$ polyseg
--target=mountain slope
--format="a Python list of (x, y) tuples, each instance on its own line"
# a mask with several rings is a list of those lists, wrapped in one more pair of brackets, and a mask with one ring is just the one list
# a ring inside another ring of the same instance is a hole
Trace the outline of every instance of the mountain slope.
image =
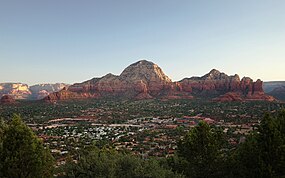
[(274, 97), (279, 100), (285, 101), (285, 81), (272, 81), (268, 82), (264, 82), (263, 84), (263, 88), (265, 92), (266, 93)]
[(77, 83), (64, 90), (50, 94), (45, 100), (49, 101), (84, 98), (118, 98), (141, 99), (159, 98), (164, 99), (187, 99), (195, 97), (200, 97), (215, 98), (216, 101), (226, 101), (259, 100), (264, 100), (273, 101), (274, 98), (265, 94), (262, 88), (262, 81), (258, 80), (255, 82), (248, 77), (244, 77), (240, 80), (238, 75), (229, 76), (226, 74), (214, 69), (202, 77), (196, 77), (186, 78), (178, 82), (172, 82), (170, 78), (165, 74), (159, 66), (149, 61), (142, 60), (128, 66), (119, 76), (108, 74), (100, 78), (95, 78), (81, 83)]
[[(170, 78), (166, 76), (160, 67), (150, 61), (142, 60), (130, 65), (118, 76), (112, 74), (108, 74), (100, 78), (94, 78), (90, 80), (72, 85), (65, 92), (64, 90), (65, 95), (61, 95), (60, 92), (52, 94), (45, 100), (55, 100), (68, 99), (65, 97), (67, 93), (71, 96), (69, 99), (91, 97), (91, 98), (110, 97), (119, 97), (141, 99), (147, 99), (159, 97), (177, 97), (175, 92), (176, 84), (172, 82)], [(190, 95), (187, 97), (191, 97)]]
[(270, 92), (268, 94), (280, 100), (285, 101), (285, 86), (281, 86), (276, 88), (275, 88)]
[(265, 93), (268, 93), (272, 91), (276, 88), (278, 88), (284, 86), (285, 86), (285, 81), (267, 81), (269, 82), (264, 82), (263, 84), (263, 88)]
[(30, 86), (26, 85), (28, 84), (18, 83), (0, 83), (0, 98), (5, 95), (9, 95), (11, 96), (15, 99), (33, 99), (31, 100), (41, 99), (47, 96), (51, 93), (59, 91), (65, 87), (69, 86), (66, 84), (61, 83), (51, 84), (41, 84)]

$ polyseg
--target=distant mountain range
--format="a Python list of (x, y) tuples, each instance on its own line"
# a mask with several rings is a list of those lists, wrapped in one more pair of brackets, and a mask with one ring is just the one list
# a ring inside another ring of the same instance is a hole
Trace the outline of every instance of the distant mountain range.
[(149, 99), (153, 98), (164, 99), (181, 99), (204, 98), (211, 99), (214, 101), (247, 101), (258, 100), (275, 101), (274, 97), (280, 100), (285, 100), (285, 82), (262, 82), (260, 79), (254, 82), (251, 78), (247, 77), (240, 78), (237, 74), (230, 76), (215, 69), (200, 77), (190, 77), (174, 83), (162, 70), (159, 66), (149, 61), (141, 60), (129, 66), (119, 75), (108, 74), (99, 78), (94, 78), (81, 83), (77, 83), (70, 85), (62, 83), (50, 84), (40, 84), (31, 86), (21, 83), (0, 83), (0, 97), (5, 96), (2, 101), (19, 100), (17, 99), (38, 100), (43, 99), (51, 102), (59, 100), (94, 98), (114, 98), (137, 99)]
[(41, 84), (30, 86), (26, 85), (28, 84), (18, 83), (0, 83), (0, 98), (5, 95), (9, 95), (13, 97), (13, 99), (22, 99), (37, 100), (42, 99), (47, 96), (51, 93), (59, 91), (65, 87), (67, 87), (70, 85), (62, 83), (50, 84)]
[(127, 67), (119, 76), (111, 74), (108, 74), (99, 78), (94, 78), (81, 83), (77, 83), (65, 88), (58, 92), (52, 93), (43, 99), (47, 101), (52, 101), (74, 99), (97, 98), (117, 98), (140, 99), (149, 99), (153, 98), (166, 99), (181, 99), (204, 98), (204, 97), (212, 99), (215, 101), (246, 101), (259, 100), (274, 101), (275, 99), (271, 96), (265, 94), (262, 87), (263, 83), (260, 79), (255, 82), (250, 78), (246, 77), (240, 78), (237, 74), (232, 76), (226, 74), (214, 69), (202, 77), (196, 77), (186, 78), (177, 82), (173, 82), (162, 70), (159, 66), (149, 61), (141, 60)]
[(270, 95), (275, 97), (276, 98), (280, 100), (285, 101), (285, 81), (274, 81), (270, 82), (264, 82), (263, 85), (264, 91)]

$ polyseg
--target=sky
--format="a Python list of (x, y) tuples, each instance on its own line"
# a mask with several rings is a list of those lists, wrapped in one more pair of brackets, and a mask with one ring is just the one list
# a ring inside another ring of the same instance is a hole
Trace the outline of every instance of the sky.
[(159, 65), (168, 76), (174, 81), (178, 81), (186, 77), (197, 76), (202, 76), (214, 68), (231, 75), (238, 73), (240, 77), (249, 76), (255, 80), (259, 78), (265, 81), (276, 81), (285, 80), (285, 0), (279, 0), (129, 0), (0, 0), (0, 83), (7, 82), (20, 82), (29, 84), (65, 82), (70, 83), (81, 82), (96, 77), (100, 77), (108, 73), (119, 75), (127, 66), (141, 59), (146, 59)]

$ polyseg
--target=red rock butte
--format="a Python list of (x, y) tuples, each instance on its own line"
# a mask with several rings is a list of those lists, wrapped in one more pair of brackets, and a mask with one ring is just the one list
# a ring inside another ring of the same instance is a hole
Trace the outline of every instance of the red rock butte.
[(11, 95), (3, 95), (0, 100), (0, 103), (3, 104), (11, 104), (15, 103), (15, 100), (13, 96)]
[(119, 76), (111, 74), (108, 74), (100, 78), (96, 78), (80, 83), (76, 83), (58, 92), (53, 93), (43, 99), (46, 101), (52, 101), (73, 99), (96, 98), (115, 98), (138, 99), (150, 99), (154, 98), (163, 99), (191, 99), (197, 97), (205, 97), (213, 99), (215, 101), (244, 101), (259, 100), (274, 101), (274, 98), (264, 93), (262, 86), (262, 81), (258, 79), (255, 83), (250, 77), (243, 77), (240, 81), (240, 77), (237, 74), (230, 76), (215, 69), (212, 70), (207, 74), (201, 77), (197, 77), (185, 78), (179, 82), (174, 82), (166, 75), (164, 73), (160, 67), (152, 62), (144, 60), (141, 60), (127, 67)]

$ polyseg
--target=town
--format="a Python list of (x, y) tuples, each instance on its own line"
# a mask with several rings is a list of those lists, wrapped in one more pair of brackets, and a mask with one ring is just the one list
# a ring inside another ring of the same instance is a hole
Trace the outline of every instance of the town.
[(173, 155), (177, 147), (177, 140), (201, 121), (217, 126), (227, 135), (228, 145), (228, 150), (244, 140), (244, 136), (256, 128), (265, 112), (274, 112), (285, 107), (283, 103), (259, 102), (216, 103), (208, 101), (174, 100), (163, 101), (159, 100), (131, 101), (107, 101), (89, 100), (88, 102), (72, 101), (49, 104), (45, 103), (26, 103), (16, 106), (1, 106), (1, 117), (8, 117), (14, 113), (20, 114), (29, 127), (33, 129), (36, 133), (50, 149), (57, 161), (57, 165), (65, 164), (67, 158), (71, 157), (76, 161), (77, 152), (89, 145), (95, 144), (99, 146), (104, 146), (108, 145), (114, 147), (117, 151), (127, 152), (144, 158), (153, 157), (168, 157)]

